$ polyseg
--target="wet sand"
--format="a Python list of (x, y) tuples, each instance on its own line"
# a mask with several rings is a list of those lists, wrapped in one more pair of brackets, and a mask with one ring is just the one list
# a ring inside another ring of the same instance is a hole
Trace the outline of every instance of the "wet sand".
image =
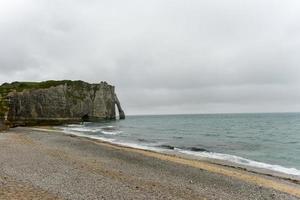
[(300, 199), (300, 182), (250, 172), (236, 168), (225, 166), (204, 161), (200, 161), (131, 148), (111, 144), (99, 141), (64, 134), (58, 131), (29, 128), (16, 128), (0, 134), (0, 199)]

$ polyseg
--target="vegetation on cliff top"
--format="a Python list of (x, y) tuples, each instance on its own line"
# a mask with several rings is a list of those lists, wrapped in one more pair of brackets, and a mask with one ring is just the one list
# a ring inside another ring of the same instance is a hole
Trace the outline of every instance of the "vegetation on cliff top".
[[(66, 84), (71, 87), (75, 90), (82, 90), (83, 88), (82, 86), (87, 86), (91, 84), (89, 84), (83, 81), (77, 80), (78, 81), (64, 80), (57, 81), (51, 80), (47, 81), (39, 82), (19, 82), (5, 83), (0, 86), (0, 118), (4, 117), (5, 113), (8, 109), (7, 101), (6, 99), (7, 95), (11, 92), (21, 92), (25, 90), (46, 89), (48, 88)], [(84, 87), (86, 89), (88, 88)]]
[(57, 86), (60, 85), (66, 85), (64, 84), (75, 86), (77, 85), (80, 86), (83, 84), (89, 84), (85, 82), (78, 80), (77, 81), (65, 80), (56, 81), (52, 80), (47, 80), (49, 81), (37, 82), (19, 82), (5, 83), (0, 86), (0, 94), (5, 93), (7, 94), (8, 93), (12, 91), (21, 92), (24, 90), (40, 89), (44, 89)]

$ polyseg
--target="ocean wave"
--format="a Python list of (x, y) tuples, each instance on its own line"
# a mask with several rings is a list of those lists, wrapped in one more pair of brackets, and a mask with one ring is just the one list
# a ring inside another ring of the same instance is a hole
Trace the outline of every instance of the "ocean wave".
[(71, 127), (73, 128), (67, 128), (72, 131), (83, 132), (90, 132), (95, 133), (101, 131), (101, 129), (98, 129), (94, 128), (94, 129), (83, 127), (73, 127), (75, 128)]
[(82, 127), (82, 124), (68, 124), (67, 127)]
[(149, 150), (159, 152), (159, 149), (155, 147), (148, 146), (135, 143), (127, 142), (125, 142), (115, 141), (111, 143), (120, 145), (134, 148), (144, 150)]
[(252, 167), (270, 170), (275, 172), (279, 172), (292, 175), (299, 176), (300, 176), (300, 170), (299, 170), (295, 168), (290, 168), (279, 165), (275, 165), (256, 161), (233, 155), (219, 153), (209, 152), (197, 152), (186, 150), (181, 149), (179, 152), (190, 155), (208, 158), (219, 160), (228, 161), (234, 163)]
[(91, 133), (100, 133), (106, 135), (116, 135), (121, 133), (123, 132), (117, 129), (117, 128), (113, 126), (89, 127), (83, 125), (75, 124), (71, 124), (64, 128), (64, 130), (74, 131), (78, 132)]
[(108, 135), (116, 135), (122, 133), (122, 131), (121, 131), (114, 126), (103, 126), (105, 127), (101, 127), (101, 133)]
[(67, 129), (62, 129), (63, 132), (67, 134), (78, 136), (86, 138), (88, 138), (100, 140), (102, 141), (120, 145), (134, 148), (147, 150), (158, 151), (158, 149), (154, 147), (146, 146), (134, 143), (126, 142), (117, 141), (116, 139), (108, 138), (101, 137), (96, 135), (86, 135), (85, 133), (75, 132), (71, 131)]
[(76, 132), (66, 129), (63, 129), (63, 132), (67, 134), (78, 136), (88, 138), (100, 140), (107, 142), (114, 143), (115, 139), (110, 138), (106, 138), (94, 135), (88, 135), (84, 133)]
[(123, 132), (121, 131), (105, 131), (101, 130), (101, 133), (107, 135), (115, 135), (120, 134)]

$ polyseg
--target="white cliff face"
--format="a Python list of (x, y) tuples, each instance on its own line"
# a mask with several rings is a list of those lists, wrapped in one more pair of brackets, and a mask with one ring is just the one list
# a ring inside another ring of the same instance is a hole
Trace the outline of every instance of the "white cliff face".
[(10, 126), (27, 125), (42, 125), (59, 124), (71, 122), (88, 121), (94, 121), (108, 119), (116, 119), (115, 103), (117, 104), (120, 112), (120, 118), (126, 118), (115, 93), (114, 87), (104, 82), (97, 84), (91, 84), (80, 81), (78, 82), (68, 82), (63, 84), (52, 86), (48, 88), (34, 89), (25, 89), (19, 92), (15, 91), (11, 92), (7, 95), (8, 103), (7, 119), (9, 122)]

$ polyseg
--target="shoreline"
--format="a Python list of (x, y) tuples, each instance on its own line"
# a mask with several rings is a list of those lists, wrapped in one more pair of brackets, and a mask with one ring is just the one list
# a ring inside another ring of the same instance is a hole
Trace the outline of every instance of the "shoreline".
[(261, 186), (270, 188), (300, 197), (300, 191), (294, 190), (293, 187), (289, 187), (284, 183), (276, 182), (279, 180), (286, 181), (300, 186), (300, 177), (295, 176), (274, 171), (240, 165), (232, 162), (202, 157), (204, 158), (200, 158), (195, 156), (191, 156), (181, 153), (174, 153), (160, 152), (147, 149), (143, 149), (129, 146), (99, 139), (93, 138), (86, 136), (80, 136), (75, 134), (67, 133), (52, 127), (43, 127), (35, 128), (33, 127), (30, 129), (35, 130), (49, 132), (58, 132), (66, 135), (70, 137), (74, 137), (83, 138), (87, 139), (97, 144), (105, 145), (111, 148), (138, 153), (147, 156), (157, 158), (163, 160), (185, 165), (193, 167), (215, 173), (221, 174), (227, 176), (233, 177), (247, 182), (256, 184)]
[[(260, 174), (234, 167), (202, 160), (197, 160), (185, 158), (179, 156), (138, 149), (89, 138), (67, 134), (49, 127), (19, 127), (0, 133), (0, 181), (0, 199), (11, 199), (8, 195), (22, 194), (31, 191), (30, 195), (46, 195), (64, 199), (184, 199), (300, 199), (300, 182), (273, 176)], [(9, 183), (17, 182), (12, 187)], [(17, 186), (22, 184), (24, 187)]]
[(48, 131), (59, 132), (71, 136), (81, 137), (89, 139), (95, 141), (95, 142), (106, 143), (117, 146), (131, 149), (135, 149), (143, 151), (147, 151), (165, 155), (176, 156), (185, 159), (198, 161), (202, 162), (206, 162), (226, 167), (234, 168), (250, 172), (268, 176), (278, 178), (300, 184), (300, 176), (286, 173), (269, 169), (256, 167), (255, 166), (245, 165), (233, 162), (227, 160), (223, 160), (214, 158), (198, 156), (199, 155), (193, 155), (185, 153), (172, 151), (170, 150), (166, 150), (160, 149), (160, 150), (153, 148), (146, 148), (135, 146), (126, 145), (125, 143), (117, 142), (113, 142), (109, 140), (105, 140), (104, 138), (96, 137), (91, 137), (87, 135), (77, 133), (65, 132), (62, 130), (55, 128), (51, 126), (42, 126), (38, 127), (32, 127), (31, 129), (42, 131)]

